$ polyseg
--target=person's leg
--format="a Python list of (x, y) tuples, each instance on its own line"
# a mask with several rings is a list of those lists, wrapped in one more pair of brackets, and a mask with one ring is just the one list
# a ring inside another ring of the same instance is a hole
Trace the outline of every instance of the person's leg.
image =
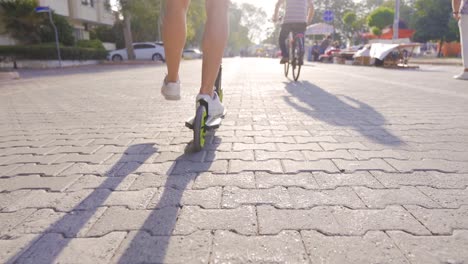
[(218, 74), (224, 52), (225, 47), (227, 43), (229, 27), (228, 22), (228, 16), (229, 0), (206, 0), (206, 7), (207, 19), (203, 39), (203, 54), (202, 77), (202, 81), (200, 90), (200, 94), (205, 94), (213, 96), (213, 92), (214, 84)]
[(468, 72), (468, 14), (465, 14), (461, 16), (460, 23), (460, 36), (461, 42), (462, 54), (464, 70), (466, 72)]
[(279, 37), (279, 47), (280, 45), (281, 53), (283, 58), (288, 58), (289, 56), (288, 52), (289, 52), (287, 47), (286, 44), (286, 40), (288, 37), (290, 30), (288, 25), (287, 24), (283, 24), (281, 28), (280, 34)]
[[(292, 27), (291, 32), (292, 30), (294, 35), (299, 34), (303, 34), (303, 39), (304, 43), (302, 43), (303, 45), (303, 49), (305, 49), (305, 33), (307, 25), (306, 23), (296, 23), (292, 25)], [(302, 52), (301, 56), (298, 58), (299, 60), (300, 65), (303, 65), (304, 57), (305, 50), (302, 50), (303, 54)], [(296, 47), (297, 49), (298, 45), (296, 42)]]
[(191, 0), (170, 0), (166, 1), (166, 5), (163, 24), (163, 37), (168, 74), (166, 78), (166, 82), (174, 83), (179, 81), (179, 70), (182, 53), (186, 39), (186, 15), (190, 1)]
[(462, 14), (459, 23), (460, 36), (461, 52), (463, 63), (464, 71), (458, 75), (454, 76), (454, 78), (464, 80), (468, 80), (468, 15), (466, 14)]

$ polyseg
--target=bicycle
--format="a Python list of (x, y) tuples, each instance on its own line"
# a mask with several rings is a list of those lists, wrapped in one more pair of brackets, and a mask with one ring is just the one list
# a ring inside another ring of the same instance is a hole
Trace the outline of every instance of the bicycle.
[(303, 63), (304, 53), (305, 55), (304, 40), (304, 33), (296, 33), (290, 32), (287, 40), (287, 45), (289, 49), (289, 61), (284, 64), (284, 71), (285, 77), (288, 77), (289, 69), (291, 66), (294, 81), (297, 81), (299, 77)]
[[(193, 143), (193, 147), (196, 152), (201, 151), (204, 147), (206, 143), (206, 136), (207, 132), (219, 128), (224, 117), (225, 113), (221, 116), (210, 118), (208, 115), (208, 103), (203, 99), (198, 100), (198, 107), (197, 107), (195, 116), (185, 122), (185, 126), (193, 130), (194, 134)], [(217, 78), (215, 82), (215, 90), (221, 102), (223, 101), (223, 97), (222, 80), (222, 67), (220, 67)]]

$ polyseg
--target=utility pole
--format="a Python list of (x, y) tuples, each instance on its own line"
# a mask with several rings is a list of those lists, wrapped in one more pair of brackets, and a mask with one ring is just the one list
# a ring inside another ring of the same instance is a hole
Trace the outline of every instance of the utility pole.
[(161, 0), (159, 0), (159, 9), (158, 26), (157, 24), (158, 28), (158, 41), (162, 41), (162, 36), (161, 27), (163, 15), (164, 10), (163, 9), (163, 1)]
[(393, 32), (393, 40), (395, 40), (399, 38), (399, 30), (400, 6), (400, 0), (395, 0), (395, 8), (394, 15)]

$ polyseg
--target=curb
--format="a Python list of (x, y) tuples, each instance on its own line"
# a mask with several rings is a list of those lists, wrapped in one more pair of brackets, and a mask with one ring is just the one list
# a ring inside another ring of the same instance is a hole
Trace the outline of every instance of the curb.
[(411, 62), (411, 64), (431, 65), (448, 65), (459, 66), (463, 66), (463, 62), (460, 60), (461, 61), (455, 60), (443, 60), (445, 59), (437, 60), (415, 60), (413, 59), (409, 61)]
[(17, 72), (0, 72), (0, 81), (4, 81), (15, 80), (20, 79), (19, 73)]

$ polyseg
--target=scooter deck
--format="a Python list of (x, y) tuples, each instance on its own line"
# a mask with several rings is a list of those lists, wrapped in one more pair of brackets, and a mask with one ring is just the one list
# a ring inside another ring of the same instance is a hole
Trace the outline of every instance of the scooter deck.
[[(222, 122), (222, 121), (227, 113), (226, 111), (225, 111), (222, 116), (218, 116), (213, 118), (208, 117), (208, 119), (205, 126), (207, 130), (210, 130), (219, 128)], [(193, 129), (194, 126), (193, 125), (195, 117), (196, 116), (193, 116), (185, 122), (185, 126), (189, 128), (189, 129)]]

